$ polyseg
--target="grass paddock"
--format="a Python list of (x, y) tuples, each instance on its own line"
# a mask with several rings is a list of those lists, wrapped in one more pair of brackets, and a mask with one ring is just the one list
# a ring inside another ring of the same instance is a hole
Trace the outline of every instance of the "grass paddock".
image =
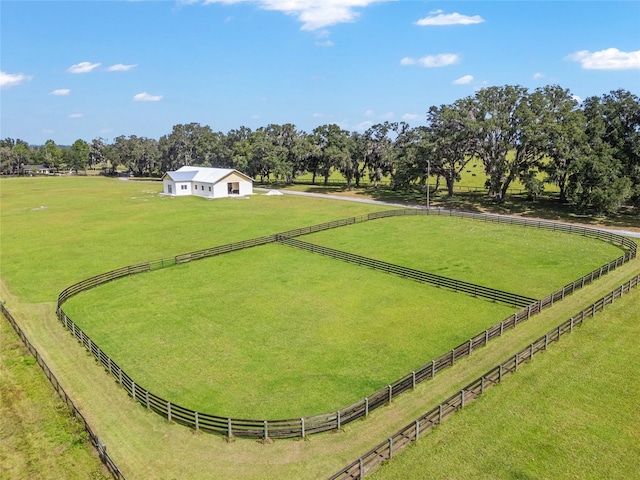
[[(220, 478), (263, 479), (326, 478), (451, 394), (586, 305), (610, 291), (640, 269), (637, 260), (622, 267), (519, 326), (436, 377), (375, 412), (368, 419), (347, 425), (342, 432), (318, 435), (307, 441), (280, 441), (267, 445), (246, 439), (228, 443), (218, 437), (196, 433), (158, 417), (131, 400), (60, 325), (54, 315), (56, 294), (68, 285), (92, 275), (130, 264), (303, 226), (384, 209), (377, 206), (327, 200), (260, 196), (244, 201), (204, 201), (200, 199), (169, 199), (158, 196), (159, 185), (103, 179), (62, 178), (42, 179), (0, 179), (0, 208), (2, 228), (0, 295), (61, 382), (107, 446), (111, 455), (128, 478), (183, 479)], [(580, 438), (570, 423), (584, 410), (581, 402), (557, 403), (544, 392), (529, 389), (526, 394), (545, 411), (560, 409), (567, 411), (565, 427), (553, 432), (561, 439)], [(608, 405), (629, 414), (611, 416), (608, 429), (622, 429), (639, 424), (637, 411), (629, 411), (623, 403), (636, 397), (612, 387)], [(629, 460), (636, 457), (637, 439), (624, 434), (600, 460), (613, 464), (621, 457), (620, 465), (633, 473)], [(510, 448), (511, 437), (496, 436), (492, 451), (484, 450), (488, 464), (505, 461), (500, 452)], [(593, 450), (576, 442), (570, 456), (575, 465), (592, 465)], [(637, 350), (618, 349), (615, 338), (607, 337), (608, 355), (629, 364), (629, 352), (637, 357)], [(636, 311), (637, 292), (620, 302), (615, 315), (625, 319)], [(543, 458), (544, 436), (527, 444), (531, 458)], [(549, 374), (559, 378), (568, 365), (549, 363)], [(508, 469), (496, 469), (495, 478), (514, 478)], [(631, 341), (637, 337), (633, 331), (619, 331)], [(476, 426), (469, 424), (464, 436), (474, 434)], [(601, 385), (614, 385), (615, 378), (607, 377)], [(39, 467), (41, 478), (46, 478), (47, 466)], [(606, 478), (595, 469), (594, 478)], [(8, 347), (3, 337), (0, 351)], [(561, 471), (559, 478), (573, 478)], [(607, 439), (596, 430), (595, 437)]]

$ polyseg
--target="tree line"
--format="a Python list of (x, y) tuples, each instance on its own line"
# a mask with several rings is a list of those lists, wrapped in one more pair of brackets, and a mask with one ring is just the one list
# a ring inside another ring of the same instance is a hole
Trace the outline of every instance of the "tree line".
[(318, 178), (326, 185), (333, 172), (340, 172), (348, 188), (357, 187), (364, 181), (375, 186), (384, 180), (394, 190), (419, 188), (425, 191), (428, 177), (435, 177), (437, 187), (443, 182), (450, 197), (470, 161), (481, 161), (487, 177), (486, 186), (490, 195), (498, 201), (503, 201), (512, 183), (519, 180), (533, 200), (543, 192), (545, 184), (557, 185), (561, 202), (569, 202), (578, 212), (614, 213), (626, 205), (640, 207), (640, 99), (628, 91), (617, 90), (601, 96), (590, 97), (579, 103), (569, 91), (554, 84), (532, 90), (517, 85), (484, 88), (451, 104), (429, 107), (425, 125), (413, 127), (404, 122), (386, 122), (374, 125), (362, 133), (348, 131), (335, 124), (320, 125), (308, 134), (292, 124), (273, 124), (253, 130), (244, 126), (224, 134), (199, 123), (179, 124), (158, 140), (133, 135), (116, 137), (110, 144), (98, 137), (90, 143), (78, 139), (71, 147), (60, 148), (50, 139), (42, 146), (30, 146), (22, 140), (0, 139), (0, 171), (19, 175), (26, 164), (40, 164), (53, 169), (81, 170), (101, 166), (112, 174), (125, 169), (135, 175), (156, 177), (185, 165), (194, 165), (235, 168), (262, 182), (292, 183), (303, 174), (311, 174), (313, 184)]

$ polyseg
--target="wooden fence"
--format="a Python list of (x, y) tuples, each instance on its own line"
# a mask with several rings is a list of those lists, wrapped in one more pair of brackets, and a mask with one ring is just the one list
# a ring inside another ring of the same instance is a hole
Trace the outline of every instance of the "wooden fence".
[(60, 397), (71, 410), (72, 415), (81, 422), (84, 429), (88, 434), (91, 444), (97, 450), (100, 459), (115, 479), (120, 480), (127, 480), (116, 464), (108, 454), (106, 445), (102, 443), (97, 435), (56, 378), (37, 350), (17, 323), (12, 314), (8, 311), (3, 303), (0, 303), (0, 311), (12, 326), (15, 331), (29, 352), (34, 357), (44, 373)]
[(516, 307), (525, 307), (536, 301), (536, 299), (520, 295), (502, 291), (434, 274), (373, 259), (326, 247), (313, 244), (278, 234), (275, 240), (283, 244), (358, 265), (364, 266), (391, 274), (448, 289), (456, 292), (460, 292)]
[(630, 280), (576, 314), (484, 374), (459, 391), (455, 393), (347, 466), (338, 472), (331, 476), (329, 480), (346, 479), (361, 479), (365, 474), (385, 461), (391, 459), (396, 452), (412, 442), (418, 440), (421, 434), (425, 433), (483, 393), (488, 388), (501, 382), (505, 376), (516, 372), (522, 364), (533, 359), (535, 355), (546, 350), (551, 343), (558, 341), (563, 336), (569, 333), (599, 312), (604, 310), (605, 306), (614, 303), (615, 299), (621, 297), (640, 284), (640, 274)]
[[(184, 425), (199, 431), (221, 434), (230, 438), (234, 436), (260, 439), (305, 437), (310, 434), (339, 429), (344, 425), (356, 419), (368, 416), (371, 411), (389, 402), (394, 398), (456, 362), (518, 324), (584, 286), (635, 257), (637, 247), (634, 242), (618, 235), (581, 227), (491, 215), (471, 214), (456, 211), (404, 209), (381, 212), (326, 223), (180, 255), (168, 259), (134, 265), (92, 277), (67, 288), (59, 295), (57, 313), (58, 318), (71, 333), (118, 382), (132, 399), (170, 421)], [(550, 229), (589, 236), (626, 247), (628, 251), (624, 255), (545, 297), (532, 303), (500, 322), (361, 400), (336, 411), (308, 417), (277, 420), (253, 420), (228, 418), (191, 410), (156, 395), (137, 383), (124, 371), (63, 312), (62, 306), (65, 301), (80, 292), (122, 277), (274, 242), (278, 239), (286, 239), (332, 228), (393, 216), (434, 215), (446, 215), (529, 227)]]

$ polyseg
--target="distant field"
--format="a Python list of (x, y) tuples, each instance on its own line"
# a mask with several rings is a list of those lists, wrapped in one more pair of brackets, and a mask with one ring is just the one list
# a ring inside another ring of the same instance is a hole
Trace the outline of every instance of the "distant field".
[(65, 304), (65, 312), (140, 385), (185, 407), (217, 415), (245, 418), (290, 418), (334, 411), (361, 399), (513, 313), (514, 309), (280, 245), (267, 245), (119, 280), (80, 294)]
[(0, 178), (0, 219), (2, 227), (2, 244), (0, 250), (2, 277), (14, 293), (26, 301), (41, 302), (54, 301), (61, 290), (74, 283), (93, 275), (134, 263), (159, 259), (178, 254), (324, 222), (385, 209), (381, 206), (286, 196), (255, 195), (248, 199), (230, 199), (208, 200), (193, 197), (173, 198), (158, 195), (163, 188), (160, 182), (137, 182), (100, 177)]
[(621, 249), (613, 245), (585, 237), (531, 228), (517, 227), (458, 218), (431, 216), (393, 217), (361, 223), (304, 236), (305, 241), (428, 272), (534, 298), (541, 298), (623, 254)]
[[(456, 182), (456, 186), (463, 189), (470, 188), (484, 188), (487, 178), (482, 161), (471, 161), (461, 173), (461, 177), (460, 181)], [(329, 182), (337, 182), (342, 183), (346, 182), (343, 175), (338, 170), (332, 170), (329, 178)], [(314, 176), (310, 173), (305, 173), (295, 179), (304, 182), (310, 182)], [(556, 185), (545, 183), (544, 188), (546, 192), (558, 192), (559, 190)], [(523, 185), (518, 179), (511, 183), (510, 188), (515, 189), (524, 189)], [(325, 178), (321, 175), (316, 175), (315, 183), (319, 185), (323, 184)], [(446, 191), (446, 182), (441, 178), (440, 191)], [(386, 175), (382, 180), (382, 184), (389, 184), (391, 177)], [(361, 181), (368, 184), (370, 181), (366, 171)], [(434, 175), (430, 180), (431, 188), (435, 188), (436, 177)], [(546, 174), (542, 173), (538, 173), (537, 178), (542, 181), (546, 178)]]

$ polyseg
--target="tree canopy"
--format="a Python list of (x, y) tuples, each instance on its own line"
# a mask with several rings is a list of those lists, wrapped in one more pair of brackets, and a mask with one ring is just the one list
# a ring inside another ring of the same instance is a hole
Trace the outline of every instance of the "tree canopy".
[(530, 91), (519, 85), (490, 86), (448, 105), (432, 106), (427, 109), (424, 125), (412, 127), (405, 123), (386, 122), (370, 126), (365, 132), (350, 132), (335, 124), (318, 125), (310, 134), (291, 124), (271, 124), (254, 130), (241, 126), (226, 133), (213, 131), (209, 126), (196, 123), (174, 125), (172, 131), (158, 140), (133, 135), (117, 137), (110, 143), (100, 137), (88, 142), (79, 139), (69, 147), (59, 146), (51, 139), (42, 146), (30, 146), (24, 140), (8, 138), (0, 141), (0, 171), (10, 174), (22, 174), (26, 165), (38, 163), (57, 171), (65, 168), (77, 171), (101, 166), (107, 174), (125, 170), (137, 176), (157, 176), (185, 165), (198, 165), (239, 169), (261, 182), (291, 183), (308, 172), (314, 184), (318, 175), (326, 185), (333, 172), (339, 172), (348, 188), (367, 182), (375, 188), (384, 182), (394, 189), (425, 188), (428, 176), (435, 177), (436, 189), (443, 178), (449, 196), (453, 196), (456, 186), (470, 160), (481, 162), (487, 177), (487, 192), (498, 202), (504, 201), (514, 180), (520, 181), (533, 200), (543, 192), (546, 183), (558, 186), (560, 202), (569, 202), (579, 212), (612, 213), (627, 205), (640, 206), (640, 99), (628, 91), (618, 90), (588, 98), (579, 104), (570, 91), (557, 85), (550, 85)]

